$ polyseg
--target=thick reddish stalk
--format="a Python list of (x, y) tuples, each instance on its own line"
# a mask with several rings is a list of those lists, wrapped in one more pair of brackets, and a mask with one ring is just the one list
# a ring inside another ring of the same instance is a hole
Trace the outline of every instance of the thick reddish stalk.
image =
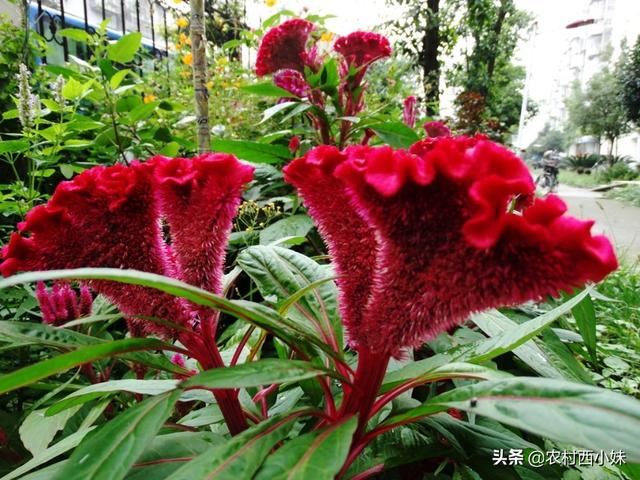
[(366, 348), (362, 347), (358, 349), (358, 365), (352, 387), (348, 395), (342, 405), (338, 418), (343, 418), (349, 415), (358, 414), (358, 426), (354, 435), (354, 445), (362, 435), (370, 418), (371, 412), (380, 387), (382, 383), (390, 357), (390, 354), (372, 352)]

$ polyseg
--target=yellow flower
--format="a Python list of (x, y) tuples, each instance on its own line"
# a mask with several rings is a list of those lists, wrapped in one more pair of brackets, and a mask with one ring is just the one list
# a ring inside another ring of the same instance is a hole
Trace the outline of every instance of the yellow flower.
[(265, 0), (265, 5), (268, 7), (274, 7), (277, 2), (277, 0)]
[(212, 89), (214, 85), (214, 82), (212, 81), (208, 81), (206, 85), (208, 89)]
[(181, 17), (177, 19), (176, 23), (179, 28), (185, 28), (187, 27), (189, 22), (188, 21), (185, 17)]
[(321, 35), (321, 39), (320, 40), (324, 42), (331, 42), (332, 38), (333, 40), (334, 34), (331, 32), (325, 32)]
[(229, 62), (229, 61), (228, 57), (224, 56), (216, 59), (216, 64), (220, 66), (224, 66), (228, 64)]
[(151, 94), (146, 94), (143, 99), (143, 102), (146, 104), (154, 102), (157, 98), (155, 95)]
[(179, 43), (183, 45), (190, 45), (191, 43), (191, 39), (184, 33), (180, 33), (179, 36)]
[(241, 82), (237, 81), (235, 81), (234, 83), (233, 81), (233, 85), (235, 88), (239, 88), (241, 86)]
[(184, 54), (182, 58), (182, 63), (186, 65), (191, 65), (193, 61), (193, 57), (191, 52)]
[(183, 70), (179, 73), (182, 78), (186, 78), (190, 77), (191, 73), (191, 71), (189, 70)]
[(229, 83), (225, 81), (224, 80), (221, 84), (221, 85), (223, 88), (227, 88), (229, 87)]
[(172, 1), (176, 4), (178, 4), (182, 3), (182, 0), (174, 0)]

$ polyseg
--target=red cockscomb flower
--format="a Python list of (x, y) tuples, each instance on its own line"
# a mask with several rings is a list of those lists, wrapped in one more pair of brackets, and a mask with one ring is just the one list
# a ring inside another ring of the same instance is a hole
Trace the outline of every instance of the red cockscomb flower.
[(376, 243), (373, 232), (368, 225), (350, 205), (348, 196), (342, 183), (333, 176), (334, 168), (348, 158), (334, 146), (318, 146), (303, 157), (295, 160), (284, 168), (285, 180), (296, 187), (327, 244), (338, 279), (340, 295), (340, 306), (343, 322), (350, 334), (352, 340), (356, 339), (364, 306), (368, 301), (370, 281), (374, 271)]
[[(19, 271), (98, 267), (134, 269), (179, 278), (219, 294), (227, 238), (244, 183), (251, 179), (252, 167), (241, 164), (231, 155), (207, 154), (193, 159), (170, 159), (158, 157), (145, 164), (134, 162), (131, 166), (93, 167), (70, 181), (61, 183), (48, 203), (34, 208), (20, 227), (21, 233), (14, 233), (2, 252), (3, 260), (0, 270), (5, 277)], [(157, 318), (181, 325), (190, 325), (194, 314), (177, 298), (148, 288), (105, 281), (90, 281), (91, 287), (114, 302), (130, 320), (133, 332), (175, 336), (173, 329), (162, 324), (136, 319), (140, 316)], [(170, 227), (171, 248), (164, 242), (159, 221), (164, 215)]]
[[(20, 227), (21, 233), (13, 233), (8, 245), (3, 248), (4, 261), (0, 266), (0, 271), (6, 276), (21, 270), (25, 271), (93, 267), (105, 267), (135, 269), (165, 275), (167, 260), (158, 220), (159, 214), (154, 196), (152, 179), (148, 168), (136, 162), (132, 166), (117, 165), (109, 167), (99, 166), (86, 171), (69, 181), (60, 183), (48, 203), (32, 209)], [(104, 281), (93, 281), (89, 283), (95, 291), (104, 295), (117, 305), (125, 315), (132, 317), (141, 315), (160, 318), (178, 323), (186, 323), (189, 317), (175, 297), (143, 287)], [(174, 333), (164, 325), (133, 319), (146, 332), (170, 337)]]
[(403, 103), (403, 122), (408, 126), (412, 128), (415, 126), (416, 116), (416, 109), (417, 101), (416, 97), (412, 95), (406, 98)]
[(263, 38), (257, 54), (256, 65), (256, 75), (261, 76), (276, 72), (282, 69), (292, 69), (302, 72), (307, 62), (307, 53), (306, 48), (310, 33), (316, 28), (312, 23), (302, 19), (291, 19), (269, 30)]
[(74, 290), (68, 282), (59, 281), (54, 283), (51, 289), (47, 289), (44, 282), (38, 282), (36, 289), (36, 297), (38, 301), (42, 315), (43, 322), (52, 325), (60, 325), (65, 323), (91, 314), (93, 299), (89, 289), (84, 285), (80, 287), (79, 294)]
[(300, 98), (308, 97), (310, 94), (310, 87), (301, 73), (292, 69), (283, 69), (274, 74), (273, 79), (273, 83), (277, 86), (287, 91)]
[[(573, 289), (589, 281), (599, 281), (618, 266), (611, 244), (605, 237), (589, 234), (592, 224), (564, 215), (566, 208), (558, 197), (539, 199), (521, 212), (508, 210), (515, 197), (531, 197), (535, 189), (525, 164), (509, 151), (483, 138), (439, 137), (422, 146), (421, 155), (388, 147), (352, 147), (341, 154), (334, 150), (311, 150), (305, 159), (295, 160), (288, 169), (300, 172), (294, 179), (290, 173), (286, 177), (296, 185), (329, 245), (337, 270), (342, 269), (341, 298), (348, 301), (342, 306), (352, 342), (369, 351), (398, 355), (404, 347), (417, 345), (467, 318), (471, 313), (498, 306), (516, 304)], [(346, 197), (350, 204), (346, 217), (356, 225), (370, 225), (372, 232), (365, 229), (347, 236), (340, 231)], [(352, 280), (348, 275), (356, 275), (366, 299), (343, 290)], [(353, 243), (353, 239), (368, 238), (369, 256), (359, 253), (361, 249)], [(349, 271), (340, 266), (350, 255), (358, 258)], [(317, 172), (331, 190), (322, 194)], [(309, 168), (309, 164), (331, 165), (331, 169)], [(326, 200), (340, 198), (338, 208)], [(321, 191), (310, 191), (316, 184)]]
[(356, 31), (339, 38), (334, 45), (334, 50), (342, 55), (350, 67), (359, 68), (367, 65), (379, 59), (390, 56), (392, 51), (390, 44), (387, 38), (382, 35), (371, 32)]
[(430, 138), (451, 136), (451, 130), (443, 122), (437, 121), (429, 121), (431, 122), (426, 122), (423, 126), (428, 137)]
[[(216, 153), (200, 155), (192, 159), (155, 157), (149, 163), (155, 166), (154, 175), (160, 207), (169, 226), (176, 267), (176, 275), (183, 281), (217, 294), (221, 294), (223, 270), (228, 238), (240, 199), (244, 185), (252, 179), (253, 167), (240, 162), (232, 155)], [(198, 309), (201, 318), (217, 318), (217, 311), (203, 307)]]
[(299, 136), (295, 135), (291, 137), (291, 138), (288, 145), (289, 150), (293, 155), (297, 152), (300, 147), (301, 142)]

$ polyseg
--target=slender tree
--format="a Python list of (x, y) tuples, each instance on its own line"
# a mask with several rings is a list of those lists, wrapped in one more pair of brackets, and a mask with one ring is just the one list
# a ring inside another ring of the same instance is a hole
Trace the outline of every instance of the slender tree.
[(193, 57), (192, 62), (193, 78), (193, 82), (195, 94), (198, 153), (204, 153), (210, 150), (209, 102), (209, 95), (207, 85), (207, 69), (205, 25), (204, 21), (205, 15), (204, 0), (190, 0), (191, 13), (190, 30)]

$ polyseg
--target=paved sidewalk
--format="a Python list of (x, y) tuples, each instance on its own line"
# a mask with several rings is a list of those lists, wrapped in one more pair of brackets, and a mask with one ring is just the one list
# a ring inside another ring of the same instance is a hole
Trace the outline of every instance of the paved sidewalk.
[(592, 219), (596, 221), (592, 231), (606, 234), (616, 247), (619, 256), (631, 262), (638, 260), (640, 256), (640, 208), (615, 200), (603, 198), (601, 193), (579, 188), (567, 186), (561, 184), (558, 194), (567, 204), (572, 215), (583, 219)]

